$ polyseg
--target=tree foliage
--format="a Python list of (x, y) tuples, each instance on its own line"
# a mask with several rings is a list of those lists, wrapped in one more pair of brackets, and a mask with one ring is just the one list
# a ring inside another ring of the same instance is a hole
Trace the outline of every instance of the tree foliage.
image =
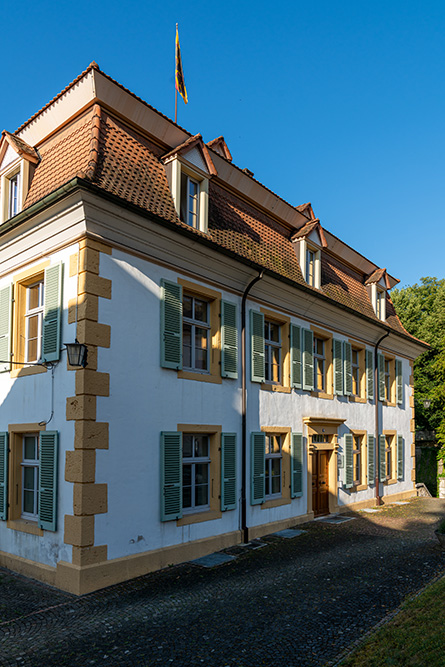
[[(408, 287), (392, 290), (391, 297), (397, 313), (403, 325), (409, 333), (426, 342), (431, 346), (430, 350), (423, 353), (414, 363), (415, 413), (417, 430), (435, 430), (438, 441), (442, 446), (441, 457), (445, 459), (445, 279), (438, 279), (434, 277), (423, 277), (420, 282)], [(432, 403), (429, 408), (424, 408), (424, 402), (427, 398)]]

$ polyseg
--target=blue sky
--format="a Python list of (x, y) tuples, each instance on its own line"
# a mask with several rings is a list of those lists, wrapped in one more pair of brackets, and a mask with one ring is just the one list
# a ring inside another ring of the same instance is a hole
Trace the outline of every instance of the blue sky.
[(445, 275), (442, 246), (445, 242), (444, 129), (445, 2), (441, 1), (375, 0), (264, 2), (170, 2), (119, 2), (33, 3), (26, 2), (8, 6), (8, 21), (2, 32), (2, 51), (12, 69), (10, 76), (4, 76), (0, 104), (0, 129), (14, 130), (94, 61), (109, 74), (169, 117), (174, 117), (174, 24), (178, 22), (189, 105), (179, 102), (178, 122), (192, 133), (201, 132), (205, 142), (223, 134), (237, 166), (249, 168), (261, 182), (294, 205), (310, 201), (323, 226), (401, 280), (401, 286), (418, 282), (421, 276), (432, 275), (441, 278)]

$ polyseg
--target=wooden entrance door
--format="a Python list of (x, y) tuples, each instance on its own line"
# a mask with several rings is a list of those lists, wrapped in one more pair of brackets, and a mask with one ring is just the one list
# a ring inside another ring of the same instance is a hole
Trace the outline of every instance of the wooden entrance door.
[(328, 475), (329, 451), (320, 451), (312, 453), (312, 495), (314, 516), (321, 516), (329, 513), (329, 494)]

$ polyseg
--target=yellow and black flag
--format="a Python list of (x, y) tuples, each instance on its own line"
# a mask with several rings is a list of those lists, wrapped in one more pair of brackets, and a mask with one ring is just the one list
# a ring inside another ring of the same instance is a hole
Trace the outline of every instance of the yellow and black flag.
[(175, 78), (175, 84), (176, 90), (180, 93), (186, 105), (188, 101), (187, 94), (185, 85), (184, 78), (182, 63), (180, 48), (178, 31), (178, 27), (176, 24), (176, 55)]

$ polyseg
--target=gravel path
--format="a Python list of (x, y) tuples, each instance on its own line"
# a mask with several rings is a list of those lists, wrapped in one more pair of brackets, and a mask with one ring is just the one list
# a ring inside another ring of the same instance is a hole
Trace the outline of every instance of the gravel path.
[(300, 667), (319, 666), (333, 662), (349, 646), (400, 604), (406, 596), (417, 591), (445, 570), (445, 552), (437, 547), (433, 526), (445, 512), (445, 500), (418, 498), (405, 505), (387, 507), (374, 514), (356, 513), (354, 520), (335, 526), (316, 521), (304, 526), (305, 533), (290, 540), (271, 536), (262, 539), (266, 547), (254, 550), (236, 548), (226, 552), (239, 556), (235, 561), (210, 569), (187, 563), (79, 598), (9, 572), (0, 568), (0, 666), (7, 667), (20, 665), (33, 667), (107, 665), (139, 665), (229, 667), (292, 665)]

